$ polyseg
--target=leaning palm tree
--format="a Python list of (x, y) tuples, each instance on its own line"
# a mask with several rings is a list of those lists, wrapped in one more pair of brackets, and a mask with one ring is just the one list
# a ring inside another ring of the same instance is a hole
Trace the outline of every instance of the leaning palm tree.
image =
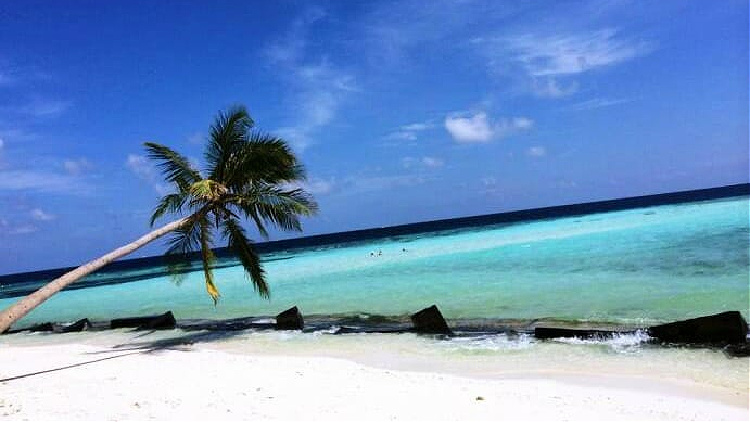
[(202, 174), (182, 155), (165, 146), (149, 142), (145, 144), (149, 157), (156, 160), (166, 180), (174, 186), (175, 191), (161, 198), (151, 218), (151, 225), (166, 214), (177, 214), (179, 218), (145, 235), (133, 242), (73, 270), (50, 282), (0, 313), (0, 333), (66, 286), (110, 263), (169, 233), (173, 234), (166, 253), (170, 272), (179, 275), (189, 261), (191, 252), (200, 251), (207, 292), (216, 305), (219, 294), (213, 275), (215, 257), (211, 248), (217, 234), (227, 241), (229, 250), (235, 254), (259, 295), (268, 298), (269, 290), (259, 258), (239, 221), (243, 218), (251, 219), (261, 236), (268, 238), (266, 226), (271, 225), (283, 230), (301, 230), (300, 217), (313, 215), (317, 210), (317, 205), (309, 194), (296, 186), (305, 179), (304, 169), (284, 140), (252, 130), (254, 123), (244, 107), (237, 106), (224, 113), (220, 113), (211, 127), (205, 153), (206, 169)]

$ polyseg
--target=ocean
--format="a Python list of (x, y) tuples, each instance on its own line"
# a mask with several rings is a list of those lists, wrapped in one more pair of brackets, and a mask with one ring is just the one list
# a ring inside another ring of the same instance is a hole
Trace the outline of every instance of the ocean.
[[(740, 310), (747, 319), (749, 312), (749, 198), (744, 196), (700, 202), (646, 207), (603, 213), (410, 234), (343, 244), (331, 244), (263, 254), (262, 258), (271, 290), (270, 301), (258, 297), (237, 262), (229, 257), (221, 259), (214, 275), (222, 296), (215, 307), (204, 290), (203, 275), (198, 265), (178, 284), (157, 264), (119, 271), (94, 274), (80, 283), (83, 288), (61, 292), (28, 315), (18, 326), (48, 321), (103, 320), (120, 317), (163, 313), (171, 309), (178, 319), (222, 319), (253, 316), (270, 316), (295, 305), (306, 315), (370, 315), (402, 317), (435, 303), (447, 319), (547, 319), (641, 326), (666, 321), (689, 318), (729, 310)], [(42, 279), (4, 284), (0, 290), (0, 308), (8, 306), (20, 295), (47, 281)]]
[[(606, 339), (537, 341), (528, 333), (467, 331), (448, 338), (410, 334), (335, 334), (337, 321), (360, 324), (385, 319), (408, 321), (408, 314), (436, 303), (450, 323), (473, 327), (529, 323), (540, 320), (560, 324), (639, 328), (658, 323), (738, 309), (746, 319), (750, 313), (749, 281), (750, 200), (747, 195), (699, 202), (634, 208), (602, 213), (440, 230), (277, 251), (262, 256), (271, 290), (270, 301), (257, 296), (235, 260), (223, 257), (214, 273), (222, 296), (216, 307), (205, 293), (203, 278), (198, 266), (177, 285), (160, 265), (129, 265), (126, 269), (99, 273), (86, 278), (77, 289), (60, 292), (21, 321), (17, 327), (48, 321), (74, 321), (81, 318), (104, 321), (119, 317), (159, 314), (171, 309), (179, 322), (250, 317), (267, 318), (296, 305), (309, 321), (330, 321), (302, 332), (255, 331), (209, 332), (176, 330), (152, 333), (112, 330), (65, 334), (25, 333), (3, 336), (0, 341), (16, 346), (78, 343), (131, 348), (162, 347), (169, 340), (239, 353), (330, 356), (361, 361), (369, 365), (397, 369), (452, 372), (474, 376), (519, 377), (552, 374), (577, 378), (577, 374), (608, 373), (628, 378), (653, 377), (715, 387), (747, 399), (749, 360), (724, 356), (720, 349), (664, 347), (653, 344), (643, 330)], [(2, 289), (1, 308), (46, 280), (15, 275)]]

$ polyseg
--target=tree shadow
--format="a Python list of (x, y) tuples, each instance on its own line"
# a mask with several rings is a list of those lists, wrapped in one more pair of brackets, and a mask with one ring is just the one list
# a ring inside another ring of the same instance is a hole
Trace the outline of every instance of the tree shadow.
[[(190, 346), (199, 343), (205, 343), (224, 340), (245, 333), (245, 331), (210, 331), (206, 332), (193, 332), (168, 338), (164, 338), (147, 341), (131, 342), (119, 344), (112, 346), (110, 350), (103, 350), (85, 353), (85, 355), (95, 356), (104, 354), (119, 353), (113, 356), (108, 356), (55, 368), (22, 374), (0, 379), (0, 383), (4, 383), (30, 377), (69, 369), (78, 368), (86, 365), (108, 360), (130, 356), (138, 354), (151, 354), (166, 350), (191, 351)], [(132, 338), (134, 339), (140, 339), (156, 332), (155, 330), (140, 333)]]
[(23, 374), (2, 379), (0, 379), (0, 383), (4, 383), (29, 377), (63, 370), (70, 369), (83, 366), (89, 364), (98, 362), (106, 360), (114, 359), (131, 355), (141, 353), (143, 353), (139, 351), (112, 356), (92, 360), (78, 363), (56, 368), (34, 372)]
[[(139, 351), (143, 353), (151, 353), (167, 349), (184, 351), (191, 350), (187, 346), (191, 346), (197, 343), (207, 343), (225, 340), (248, 332), (248, 330), (239, 330), (235, 331), (213, 331), (191, 332), (172, 337), (136, 342), (131, 342), (119, 344), (112, 346), (112, 350), (103, 350), (89, 353), (91, 354), (100, 354), (113, 353), (121, 351)], [(150, 331), (134, 337), (136, 339), (155, 333), (155, 331)]]

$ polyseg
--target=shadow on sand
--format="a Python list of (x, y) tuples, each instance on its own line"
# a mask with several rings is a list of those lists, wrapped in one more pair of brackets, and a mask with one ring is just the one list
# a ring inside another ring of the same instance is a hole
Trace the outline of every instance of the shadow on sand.
[[(174, 337), (130, 342), (114, 345), (110, 349), (86, 353), (86, 355), (96, 356), (117, 353), (118, 354), (85, 361), (60, 367), (22, 374), (0, 379), (0, 384), (30, 377), (69, 369), (78, 368), (95, 363), (140, 354), (152, 354), (167, 350), (189, 351), (191, 345), (198, 343), (205, 343), (227, 339), (244, 333), (244, 331), (210, 331), (208, 332), (195, 332), (182, 334)], [(149, 336), (157, 331), (144, 332), (133, 330), (138, 333), (131, 339), (136, 340)]]

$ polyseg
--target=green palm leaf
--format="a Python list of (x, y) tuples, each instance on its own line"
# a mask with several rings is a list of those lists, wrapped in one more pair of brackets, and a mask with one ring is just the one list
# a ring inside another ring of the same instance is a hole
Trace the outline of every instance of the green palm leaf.
[(184, 205), (188, 198), (186, 194), (179, 194), (173, 193), (164, 196), (155, 209), (150, 220), (150, 224), (152, 228), (156, 220), (168, 212), (173, 214), (180, 213)]
[(260, 133), (252, 133), (248, 141), (237, 147), (234, 156), (227, 163), (225, 175), (225, 184), (236, 192), (241, 191), (247, 184), (260, 182), (269, 183), (279, 183), (304, 180), (306, 176), (303, 166), (298, 163), (296, 158), (286, 142), (279, 138)]
[(282, 230), (302, 231), (301, 217), (310, 216), (317, 212), (317, 205), (312, 197), (301, 188), (290, 188), (305, 179), (305, 170), (285, 140), (270, 135), (251, 131), (254, 123), (244, 107), (238, 106), (219, 114), (210, 129), (205, 155), (207, 163), (207, 178), (202, 178), (200, 173), (192, 167), (185, 157), (167, 147), (154, 143), (145, 143), (149, 157), (156, 160), (167, 181), (176, 184), (176, 191), (161, 198), (152, 215), (151, 223), (167, 214), (189, 213), (188, 221), (174, 231), (165, 256), (169, 270), (178, 283), (192, 268), (191, 259), (201, 259), (208, 296), (217, 304), (219, 293), (214, 277), (215, 256), (211, 248), (213, 241), (213, 228), (221, 229), (221, 234), (228, 242), (228, 247), (239, 259), (247, 276), (260, 296), (269, 298), (269, 288), (258, 256), (240, 221), (239, 215), (252, 220), (261, 237), (268, 238), (267, 226), (271, 225)]
[(191, 255), (200, 249), (200, 238), (199, 215), (193, 215), (186, 224), (174, 231), (171, 237), (168, 241), (168, 248), (164, 256), (167, 266), (168, 271), (172, 279), (176, 284), (180, 284), (186, 278), (187, 274), (191, 269)]
[(228, 218), (222, 221), (225, 236), (228, 240), (228, 246), (237, 256), (244, 269), (246, 274), (251, 280), (255, 289), (261, 297), (268, 298), (270, 294), (268, 285), (265, 279), (265, 273), (261, 266), (259, 257), (253, 248), (252, 243), (247, 238), (244, 230), (236, 219), (232, 218)]
[(254, 123), (247, 111), (243, 106), (235, 106), (226, 113), (219, 113), (214, 124), (210, 127), (209, 140), (206, 150), (205, 157), (207, 162), (209, 178), (213, 180), (222, 181), (225, 179), (225, 173), (235, 152), (248, 138), (248, 134)]
[(204, 218), (199, 222), (200, 232), (199, 236), (201, 251), (201, 258), (204, 272), (206, 288), (209, 295), (213, 300), (215, 307), (218, 302), (219, 292), (214, 282), (213, 271), (213, 266), (215, 262), (215, 255), (211, 249), (212, 237), (211, 230), (208, 219)]
[(184, 192), (188, 190), (191, 185), (201, 180), (200, 173), (192, 167), (185, 157), (165, 146), (151, 142), (146, 142), (145, 144), (149, 158), (156, 160), (158, 165), (165, 177), (167, 181), (176, 184), (180, 192)]
[[(252, 218), (258, 226), (260, 221), (268, 221), (283, 230), (301, 231), (301, 224), (298, 216), (311, 216), (317, 212), (317, 205), (310, 195), (301, 189), (284, 190), (275, 186), (265, 185), (257, 185), (248, 190), (242, 195), (234, 195), (227, 201), (244, 212), (247, 217)], [(261, 233), (265, 232), (264, 228), (258, 227)]]

